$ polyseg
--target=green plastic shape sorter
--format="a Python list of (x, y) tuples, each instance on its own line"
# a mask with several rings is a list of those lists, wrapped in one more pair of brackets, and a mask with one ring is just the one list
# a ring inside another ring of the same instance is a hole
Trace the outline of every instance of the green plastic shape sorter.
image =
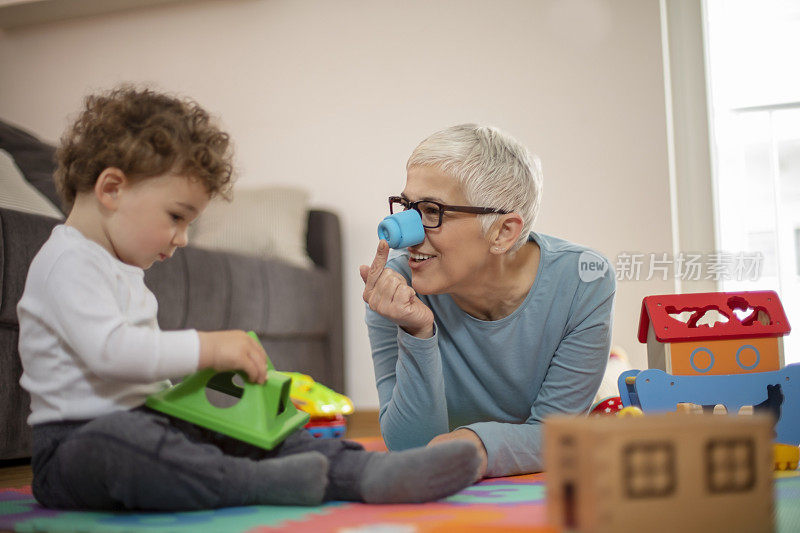
[[(189, 376), (180, 383), (147, 398), (146, 405), (153, 409), (265, 449), (271, 449), (283, 441), (287, 436), (305, 425), (309, 419), (309, 415), (295, 407), (290, 398), (291, 378), (276, 372), (269, 358), (267, 381), (262, 385), (250, 383), (242, 373), (243, 383), (241, 387), (232, 382), (237, 372), (225, 372), (219, 373), (212, 369), (204, 369)], [(240, 398), (236, 404), (229, 407), (217, 407), (210, 403), (206, 395), (206, 387)], [(249, 335), (258, 341), (258, 337), (251, 331)]]

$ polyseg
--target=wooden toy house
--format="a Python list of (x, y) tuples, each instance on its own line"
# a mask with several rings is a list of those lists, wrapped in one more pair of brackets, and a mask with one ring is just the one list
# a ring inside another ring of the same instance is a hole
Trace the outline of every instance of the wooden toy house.
[(549, 523), (560, 530), (593, 533), (633, 531), (681, 533), (723, 531), (773, 532), (773, 474), (772, 421), (766, 416), (731, 417), (707, 415), (695, 416), (674, 413), (640, 417), (576, 417), (558, 416), (546, 419), (544, 430), (544, 458), (547, 475), (547, 510)]
[(650, 296), (643, 299), (638, 334), (639, 342), (647, 343), (648, 365), (650, 369), (659, 369), (673, 375), (723, 375), (753, 373), (780, 370), (784, 365), (783, 336), (789, 333), (790, 327), (778, 295), (772, 291), (702, 293)]

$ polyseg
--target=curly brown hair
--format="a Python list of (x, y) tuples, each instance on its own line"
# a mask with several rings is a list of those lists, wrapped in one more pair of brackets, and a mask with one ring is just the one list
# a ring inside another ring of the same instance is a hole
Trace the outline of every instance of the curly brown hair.
[(104, 93), (89, 95), (84, 102), (84, 108), (72, 126), (63, 134), (56, 156), (58, 165), (54, 177), (57, 189), (67, 209), (71, 209), (77, 194), (94, 188), (97, 179), (104, 169), (112, 167), (122, 170), (129, 179), (135, 180), (171, 173), (196, 179), (206, 186), (210, 196), (218, 194), (228, 198), (233, 180), (232, 148), (228, 134), (219, 129), (205, 110), (192, 100), (177, 98), (148, 89), (138, 89), (126, 84)]

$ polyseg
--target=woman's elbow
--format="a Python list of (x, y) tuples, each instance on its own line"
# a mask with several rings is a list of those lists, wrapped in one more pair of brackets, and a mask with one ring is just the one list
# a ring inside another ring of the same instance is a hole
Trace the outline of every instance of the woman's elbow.
[(430, 439), (426, 440), (423, 436), (414, 434), (410, 428), (406, 427), (399, 427), (382, 414), (380, 420), (381, 435), (386, 446), (389, 451), (400, 451), (416, 447), (425, 446)]

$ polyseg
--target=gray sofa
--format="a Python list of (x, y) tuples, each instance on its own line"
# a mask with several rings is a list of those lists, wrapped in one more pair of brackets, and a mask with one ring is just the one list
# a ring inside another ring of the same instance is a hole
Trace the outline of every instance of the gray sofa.
[[(178, 250), (170, 261), (156, 264), (146, 272), (145, 281), (159, 300), (159, 323), (163, 329), (195, 328), (202, 330), (239, 329), (255, 331), (278, 369), (303, 372), (339, 392), (344, 392), (344, 381), (341, 237), (338, 217), (331, 212), (311, 210), (308, 217), (307, 250), (315, 265), (312, 269), (299, 268), (277, 259), (264, 259), (188, 247)], [(30, 431), (26, 421), (29, 411), (29, 396), (19, 386), (21, 367), (17, 347), (18, 337), (17, 302), (21, 296), (30, 262), (58, 220), (0, 207), (0, 460), (30, 457)], [(53, 169), (53, 148), (17, 128), (0, 122), (0, 148), (10, 153), (27, 180), (59, 206), (51, 178)]]

